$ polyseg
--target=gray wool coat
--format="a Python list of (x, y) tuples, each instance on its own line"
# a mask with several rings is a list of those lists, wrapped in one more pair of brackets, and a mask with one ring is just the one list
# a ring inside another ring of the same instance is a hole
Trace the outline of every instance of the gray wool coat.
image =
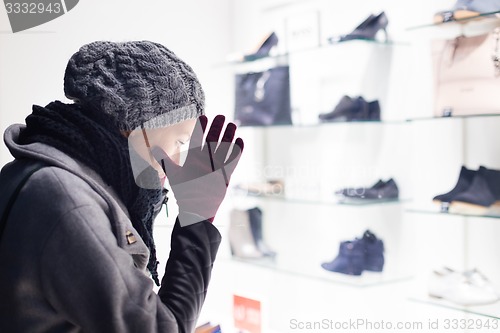
[[(182, 228), (176, 221), (171, 238), (171, 251), (159, 292), (153, 292), (153, 283), (146, 271), (149, 251), (130, 222), (127, 211), (114, 192), (94, 171), (56, 149), (41, 143), (17, 145), (18, 136), (24, 125), (12, 125), (5, 132), (4, 141), (15, 159), (39, 159), (49, 165), (34, 173), (21, 191), (13, 207), (0, 244), (0, 333), (72, 332), (106, 333), (119, 332), (193, 332), (204, 301), (213, 263), (222, 237), (208, 220)], [(10, 180), (0, 175), (0, 190)], [(20, 168), (14, 162), (4, 168)]]

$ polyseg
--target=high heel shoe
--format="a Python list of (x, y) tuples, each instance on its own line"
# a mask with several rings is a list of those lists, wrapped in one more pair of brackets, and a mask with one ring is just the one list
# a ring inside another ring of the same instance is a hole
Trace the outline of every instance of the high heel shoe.
[(272, 48), (277, 45), (279, 40), (275, 32), (273, 32), (268, 35), (260, 45), (257, 50), (253, 53), (248, 54), (244, 55), (244, 61), (250, 61), (254, 60), (268, 56)]
[(386, 30), (388, 23), (388, 19), (384, 11), (379, 14), (380, 15), (375, 16), (372, 14), (359, 25), (350, 33), (345, 35), (331, 37), (327, 40), (331, 43), (334, 43), (357, 39), (366, 40), (374, 40), (377, 34), (381, 29), (385, 35), (385, 41), (388, 42), (388, 35)]

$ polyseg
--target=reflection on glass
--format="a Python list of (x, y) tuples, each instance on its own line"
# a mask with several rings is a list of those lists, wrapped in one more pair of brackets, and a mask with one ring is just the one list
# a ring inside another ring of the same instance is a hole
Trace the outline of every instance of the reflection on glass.
[(465, 23), (477, 21), (481, 19), (498, 19), (498, 14), (500, 14), (500, 11), (493, 11), (495, 12), (490, 12), (479, 14), (478, 15), (464, 18), (456, 19), (444, 22), (439, 22), (427, 24), (420, 25), (412, 27), (407, 28), (407, 30), (412, 30), (430, 27), (440, 26), (442, 25), (461, 24), (465, 24)]

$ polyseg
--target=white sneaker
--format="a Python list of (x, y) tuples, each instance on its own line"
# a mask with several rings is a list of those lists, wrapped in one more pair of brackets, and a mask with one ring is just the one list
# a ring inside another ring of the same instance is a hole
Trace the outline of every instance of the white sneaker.
[(472, 269), (463, 273), (472, 284), (485, 290), (492, 294), (497, 296), (497, 299), (500, 299), (500, 293), (496, 290), (495, 289), (491, 283), (484, 274), (483, 274), (476, 268)]
[(463, 306), (469, 306), (496, 303), (499, 299), (498, 294), (487, 279), (476, 269), (460, 273), (444, 266), (442, 269), (433, 271), (428, 283), (428, 292), (431, 297), (444, 299)]

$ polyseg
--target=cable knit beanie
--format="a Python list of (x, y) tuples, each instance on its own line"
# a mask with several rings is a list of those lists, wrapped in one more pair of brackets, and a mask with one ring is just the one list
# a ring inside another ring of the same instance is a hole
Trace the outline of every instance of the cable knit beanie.
[(157, 128), (176, 124), (184, 120), (195, 118), (204, 113), (204, 93), (195, 73), (191, 67), (162, 45), (148, 41), (115, 42), (105, 41), (97, 41), (81, 47), (70, 59), (67, 65), (64, 78), (64, 91), (67, 97), (77, 103), (86, 105), (99, 110), (111, 116), (119, 130), (130, 131), (142, 126), (146, 128)]

